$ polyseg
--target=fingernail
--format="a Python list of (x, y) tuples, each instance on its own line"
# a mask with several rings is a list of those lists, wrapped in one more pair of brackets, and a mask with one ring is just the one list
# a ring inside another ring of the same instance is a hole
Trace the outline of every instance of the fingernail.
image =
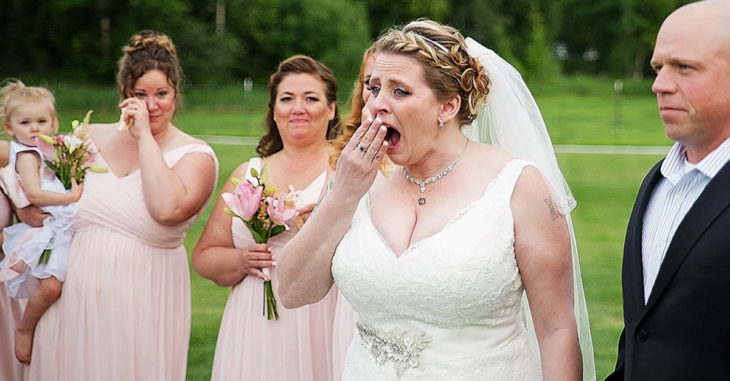
[(381, 132), (386, 132), (387, 130), (387, 128), (386, 127), (381, 125), (379, 129), (380, 129)]
[(379, 119), (379, 115), (377, 115), (375, 119), (375, 121), (380, 122), (382, 122), (380, 118)]
[(388, 141), (384, 141), (383, 144), (383, 146), (388, 146), (389, 145)]
[(277, 262), (276, 261), (272, 261), (272, 266), (276, 266), (277, 264)]
[(368, 123), (372, 123), (373, 121), (373, 120), (372, 116), (368, 116), (367, 121)]

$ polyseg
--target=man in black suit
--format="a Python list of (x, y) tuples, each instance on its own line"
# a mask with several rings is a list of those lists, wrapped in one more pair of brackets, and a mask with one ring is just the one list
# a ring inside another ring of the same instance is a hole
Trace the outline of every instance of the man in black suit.
[(622, 275), (624, 318), (624, 329), (620, 337), (616, 369), (606, 380), (730, 380), (730, 164), (730, 24), (730, 0), (705, 0), (680, 7), (667, 17), (659, 31), (651, 63), (657, 74), (651, 90), (657, 95), (660, 114), (668, 136), (676, 142), (665, 159), (652, 169), (642, 183), (630, 218), (625, 242)]

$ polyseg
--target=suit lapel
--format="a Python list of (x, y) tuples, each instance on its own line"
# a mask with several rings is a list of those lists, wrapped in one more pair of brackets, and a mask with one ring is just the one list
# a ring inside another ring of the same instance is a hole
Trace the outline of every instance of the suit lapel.
[(730, 204), (730, 161), (721, 169), (705, 189), (680, 223), (674, 235), (658, 273), (657, 278), (644, 311), (644, 314), (657, 302), (692, 248), (702, 235), (714, 222), (717, 218)]
[(631, 222), (629, 228), (629, 237), (626, 242), (625, 252), (634, 254), (628, 256), (625, 260), (630, 261), (631, 275), (631, 282), (634, 293), (635, 312), (644, 310), (644, 297), (642, 249), (643, 222), (647, 206), (654, 189), (662, 177), (660, 170), (663, 160), (654, 166), (647, 176), (640, 188), (632, 215)]

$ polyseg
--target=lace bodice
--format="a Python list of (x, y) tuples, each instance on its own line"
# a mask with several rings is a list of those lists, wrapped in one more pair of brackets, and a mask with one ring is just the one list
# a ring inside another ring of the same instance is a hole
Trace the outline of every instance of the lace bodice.
[(359, 314), (359, 336), (354, 342), (347, 359), (344, 379), (443, 379), (477, 379), (522, 380), (539, 379), (539, 363), (529, 348), (520, 315), (523, 288), (514, 252), (514, 232), (510, 201), (515, 184), (527, 162), (515, 160), (508, 163), (487, 187), (482, 196), (458, 213), (441, 231), (410, 246), (399, 257), (390, 249), (372, 223), (368, 194), (362, 198), (353, 218), (351, 227), (340, 243), (333, 259), (332, 272), (338, 287)]

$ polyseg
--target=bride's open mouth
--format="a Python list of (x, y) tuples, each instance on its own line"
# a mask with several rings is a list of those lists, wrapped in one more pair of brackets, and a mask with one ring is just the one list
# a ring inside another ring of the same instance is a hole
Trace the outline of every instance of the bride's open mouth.
[(389, 146), (388, 145), (388, 149), (392, 149), (394, 148), (399, 144), (401, 136), (399, 132), (395, 129), (389, 126), (386, 126), (387, 130), (385, 137), (385, 141), (387, 141)]

